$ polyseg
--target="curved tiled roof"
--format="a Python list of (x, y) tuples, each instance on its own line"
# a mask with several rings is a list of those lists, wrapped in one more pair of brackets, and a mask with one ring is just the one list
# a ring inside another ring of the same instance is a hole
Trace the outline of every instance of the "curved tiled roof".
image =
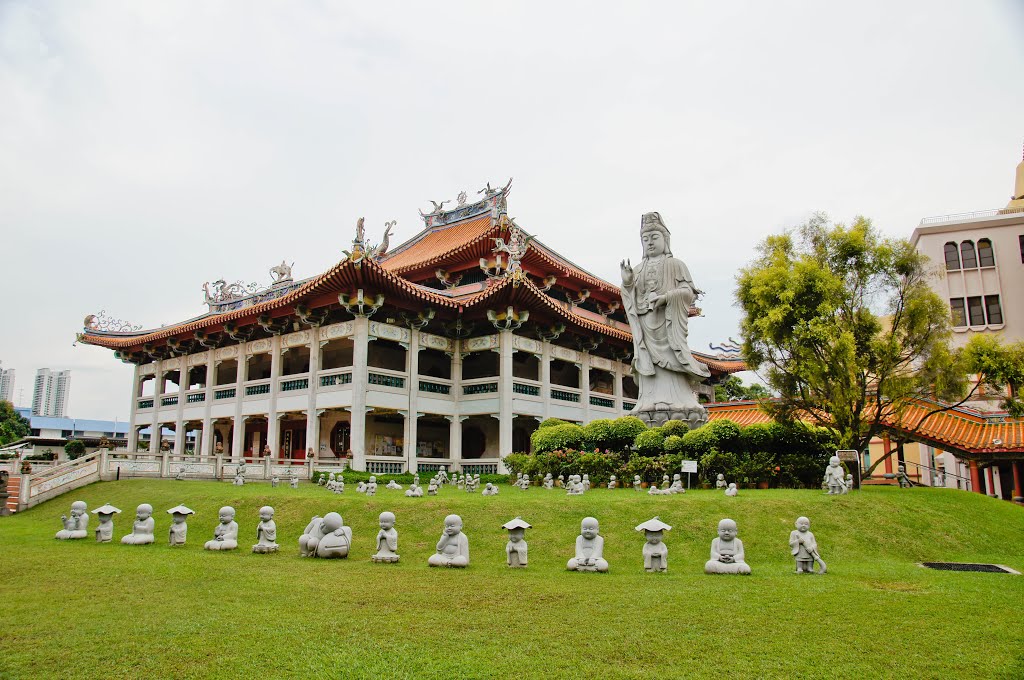
[(446, 226), (428, 228), (384, 257), (381, 263), (382, 267), (397, 274), (432, 267), (451, 257), (458, 255), (485, 239), (495, 225), (489, 213), (474, 218)]
[[(882, 422), (886, 429), (905, 434), (911, 438), (933, 444), (942, 449), (969, 454), (1024, 453), (1024, 420), (1017, 419), (1004, 422), (992, 422), (982, 414), (971, 409), (957, 408), (934, 413), (921, 425), (922, 418), (941, 405), (922, 401), (908, 407), (900, 419), (890, 414), (883, 417)], [(772, 418), (760, 408), (757, 402), (746, 401), (706, 405), (710, 420), (728, 419), (741, 426), (771, 422)]]

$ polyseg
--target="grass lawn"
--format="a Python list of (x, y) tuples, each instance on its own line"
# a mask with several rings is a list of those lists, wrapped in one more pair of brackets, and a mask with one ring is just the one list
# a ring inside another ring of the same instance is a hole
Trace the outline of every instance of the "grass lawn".
[[(735, 499), (713, 491), (691, 491), (684, 496), (652, 497), (629, 490), (594, 490), (579, 498), (533, 486), (527, 493), (505, 485), (493, 499), (446, 488), (440, 496), (411, 499), (383, 488), (370, 500), (348, 488), (342, 496), (306, 484), (299, 489), (195, 481), (133, 480), (94, 484), (0, 522), (1, 678), (318, 677), (807, 677), (1024, 678), (1024, 576), (937, 572), (916, 566), (922, 560), (996, 562), (1024, 572), (1024, 509), (975, 494), (933, 489), (874, 488), (834, 498), (815, 491), (745, 490)], [(299, 559), (296, 540), (312, 515), (339, 511), (355, 535), (348, 560)], [(74, 499), (86, 500), (91, 510), (109, 501), (120, 508), (113, 544), (52, 539)], [(702, 571), (719, 518), (737, 519), (753, 576), (705, 576)], [(462, 514), (471, 547), (471, 565), (467, 570), (431, 569), (426, 564), (449, 512)], [(564, 568), (585, 515), (600, 519), (609, 574), (568, 573)], [(824, 576), (795, 576), (787, 542), (795, 518), (808, 515), (830, 572)], [(672, 525), (668, 574), (645, 574), (642, 568), (643, 537), (632, 528), (655, 515)], [(402, 559), (398, 565), (371, 564), (378, 513), (395, 511)], [(504, 566), (505, 522), (517, 514), (528, 520), (529, 569), (511, 571)], [(238, 552), (215, 553), (202, 551), (225, 504), (236, 507), (242, 538)], [(124, 547), (115, 541), (129, 531), (137, 503), (154, 504), (158, 544)], [(275, 506), (281, 554), (251, 554), (260, 505)], [(182, 501), (199, 512), (190, 522), (187, 547), (167, 547), (168, 509)]]

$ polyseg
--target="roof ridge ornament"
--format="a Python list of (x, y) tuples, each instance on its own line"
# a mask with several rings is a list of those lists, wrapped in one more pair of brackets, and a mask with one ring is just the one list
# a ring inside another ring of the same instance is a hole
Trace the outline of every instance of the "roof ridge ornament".
[(444, 205), (453, 201), (447, 200), (439, 201), (431, 200), (432, 208), (429, 212), (418, 211), (427, 228), (442, 226), (465, 219), (479, 216), (490, 212), (493, 219), (497, 220), (500, 215), (507, 210), (507, 198), (512, 182), (512, 177), (504, 187), (492, 187), (489, 181), (485, 187), (475, 192), (484, 196), (472, 203), (468, 202), (467, 192), (463, 191), (459, 192), (455, 202), (456, 206), (446, 209)]
[(143, 326), (132, 324), (126, 320), (116, 319), (107, 315), (104, 309), (97, 314), (91, 314), (86, 316), (83, 321), (84, 330), (98, 332), (108, 332), (131, 333), (141, 330)]
[[(485, 258), (480, 258), (480, 269), (490, 278), (509, 278), (513, 280), (513, 285), (517, 287), (525, 279), (526, 275), (521, 266), (521, 260), (526, 254), (533, 236), (527, 236), (514, 220), (502, 213), (499, 223), (499, 228), (503, 231), (507, 229), (508, 233), (508, 241), (500, 237), (491, 238), (495, 245), (491, 252), (495, 254), (493, 263)], [(502, 253), (507, 254), (507, 264), (502, 262)]]
[(392, 231), (397, 224), (397, 220), (385, 222), (385, 229), (382, 240), (377, 246), (371, 246), (365, 236), (364, 217), (359, 217), (356, 224), (356, 235), (352, 242), (352, 250), (343, 250), (345, 257), (358, 268), (366, 258), (378, 261), (383, 257), (389, 248), (390, 236)]

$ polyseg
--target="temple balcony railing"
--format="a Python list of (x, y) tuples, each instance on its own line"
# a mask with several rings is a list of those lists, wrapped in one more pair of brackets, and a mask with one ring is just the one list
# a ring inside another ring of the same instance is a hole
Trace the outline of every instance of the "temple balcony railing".
[(430, 394), (435, 396), (449, 398), (451, 395), (452, 381), (440, 378), (426, 377), (421, 376), (418, 381), (418, 389), (420, 392)]
[(392, 458), (373, 456), (367, 456), (366, 467), (367, 471), (373, 474), (400, 474), (404, 472), (406, 468), (406, 462), (403, 460), (395, 460)]
[(499, 390), (499, 377), (493, 376), (462, 381), (462, 397), (470, 399), (479, 398), (492, 398), (496, 396)]
[(551, 399), (566, 402), (579, 403), (581, 399), (581, 390), (565, 386), (555, 385), (551, 385), (549, 392)]
[(403, 371), (397, 371), (374, 367), (369, 367), (367, 375), (367, 382), (368, 388), (378, 389), (382, 388), (388, 391), (406, 392), (408, 381), (407, 374)]
[(592, 393), (589, 400), (592, 407), (594, 407), (616, 411), (616, 402), (613, 395), (608, 395), (601, 393)]
[(500, 466), (500, 459), (494, 458), (481, 458), (479, 459), (463, 459), (461, 466), (462, 472), (469, 474), (497, 474)]
[(178, 394), (173, 394), (171, 395), (161, 396), (160, 401), (160, 405), (163, 407), (172, 406), (176, 406), (178, 403)]
[[(419, 474), (431, 474), (436, 472), (443, 466), (447, 472), (453, 470), (451, 460), (447, 458), (417, 457), (417, 469)], [(421, 486), (423, 481), (421, 477)]]
[(309, 390), (310, 381), (310, 373), (306, 373), (283, 376), (278, 379), (278, 386), (279, 392), (284, 393)]
[(345, 367), (341, 368), (323, 370), (318, 373), (316, 384), (319, 391), (329, 391), (343, 389), (351, 389), (352, 377), (352, 367)]
[(263, 379), (261, 380), (246, 381), (244, 389), (244, 400), (255, 400), (268, 398), (271, 390), (271, 379)]
[(146, 410), (154, 408), (155, 398), (153, 397), (144, 397), (137, 399), (137, 410)]
[(205, 388), (198, 388), (187, 392), (185, 396), (186, 404), (193, 405), (205, 402), (206, 398), (206, 392)]
[(520, 378), (515, 378), (512, 387), (513, 394), (518, 398), (524, 398), (538, 401), (542, 401), (542, 386), (540, 382), (532, 380)]
[(225, 386), (214, 387), (214, 401), (229, 399), (235, 399), (237, 394), (237, 389), (233, 386), (229, 387)]

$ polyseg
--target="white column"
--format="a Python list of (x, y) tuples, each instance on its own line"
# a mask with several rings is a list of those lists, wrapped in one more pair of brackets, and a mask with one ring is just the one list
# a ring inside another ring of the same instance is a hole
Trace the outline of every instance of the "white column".
[(129, 428), (127, 435), (126, 442), (127, 451), (132, 453), (136, 452), (138, 444), (138, 439), (137, 428), (139, 388), (142, 375), (140, 364), (134, 364), (134, 380), (131, 393)]
[(175, 440), (173, 450), (173, 455), (180, 456), (184, 455), (185, 439), (185, 425), (183, 421), (183, 412), (186, 404), (187, 398), (186, 394), (189, 380), (188, 355), (178, 357), (179, 365), (178, 396), (175, 423)]
[(590, 356), (588, 352), (581, 352), (580, 373), (581, 405), (584, 425), (591, 421), (590, 408), (591, 410), (590, 397)]
[(271, 370), (268, 415), (268, 424), (267, 441), (270, 447), (272, 458), (281, 458), (279, 418), (277, 412), (277, 402), (279, 387), (279, 380), (281, 372), (281, 337), (278, 333), (271, 337)]
[(551, 398), (550, 394), (551, 380), (550, 372), (551, 350), (550, 342), (544, 341), (541, 358), (541, 368), (540, 372), (541, 384), (542, 410), (542, 419), (546, 419), (550, 417), (550, 406)]
[(206, 377), (204, 395), (204, 414), (202, 426), (202, 438), (196, 453), (202, 456), (212, 455), (215, 438), (213, 436), (213, 429), (211, 413), (214, 396), (214, 384), (216, 373), (216, 367), (215, 350), (211, 348), (207, 350), (206, 367)]
[(614, 406), (617, 412), (621, 413), (623, 408), (622, 399), (622, 385), (623, 371), (621, 362), (615, 361), (613, 368), (613, 390)]
[(151, 422), (150, 453), (159, 453), (160, 449), (161, 433), (159, 414), (163, 392), (163, 385), (164, 381), (163, 370), (163, 361), (159, 359), (155, 361), (155, 368), (154, 403)]
[(451, 373), (453, 405), (453, 416), (446, 416), (450, 423), (448, 454), (451, 463), (449, 472), (461, 469), (461, 443), (462, 439), (461, 428), (462, 418), (459, 414), (459, 407), (462, 394), (462, 366), (461, 339), (456, 338), (452, 340), (453, 351), (451, 357)]
[(499, 458), (501, 459), (512, 452), (513, 415), (513, 335), (511, 331), (505, 330), (499, 332)]
[(320, 358), (322, 345), (320, 339), (320, 326), (313, 326), (310, 330), (312, 337), (309, 346), (309, 394), (307, 406), (306, 444), (307, 452), (309, 448), (313, 449), (314, 455), (319, 456), (319, 418), (316, 406), (317, 390), (319, 386), (319, 379), (318, 375), (320, 363)]
[(420, 330), (413, 328), (410, 332), (410, 341), (407, 349), (408, 399), (408, 409), (405, 422), (404, 435), (404, 451), (408, 464), (408, 471), (415, 474), (418, 469), (416, 447), (418, 432), (418, 401), (419, 383), (418, 368), (420, 347), (419, 342)]
[(367, 365), (369, 333), (369, 321), (367, 317), (356, 316), (353, 321), (352, 399), (350, 433), (353, 470), (366, 471), (366, 395), (368, 375)]
[(230, 454), (233, 462), (241, 460), (244, 450), (245, 423), (242, 414), (242, 408), (245, 392), (245, 384), (247, 375), (247, 344), (244, 340), (239, 343), (237, 357), (236, 385), (235, 394), (235, 412), (233, 424), (232, 445)]

